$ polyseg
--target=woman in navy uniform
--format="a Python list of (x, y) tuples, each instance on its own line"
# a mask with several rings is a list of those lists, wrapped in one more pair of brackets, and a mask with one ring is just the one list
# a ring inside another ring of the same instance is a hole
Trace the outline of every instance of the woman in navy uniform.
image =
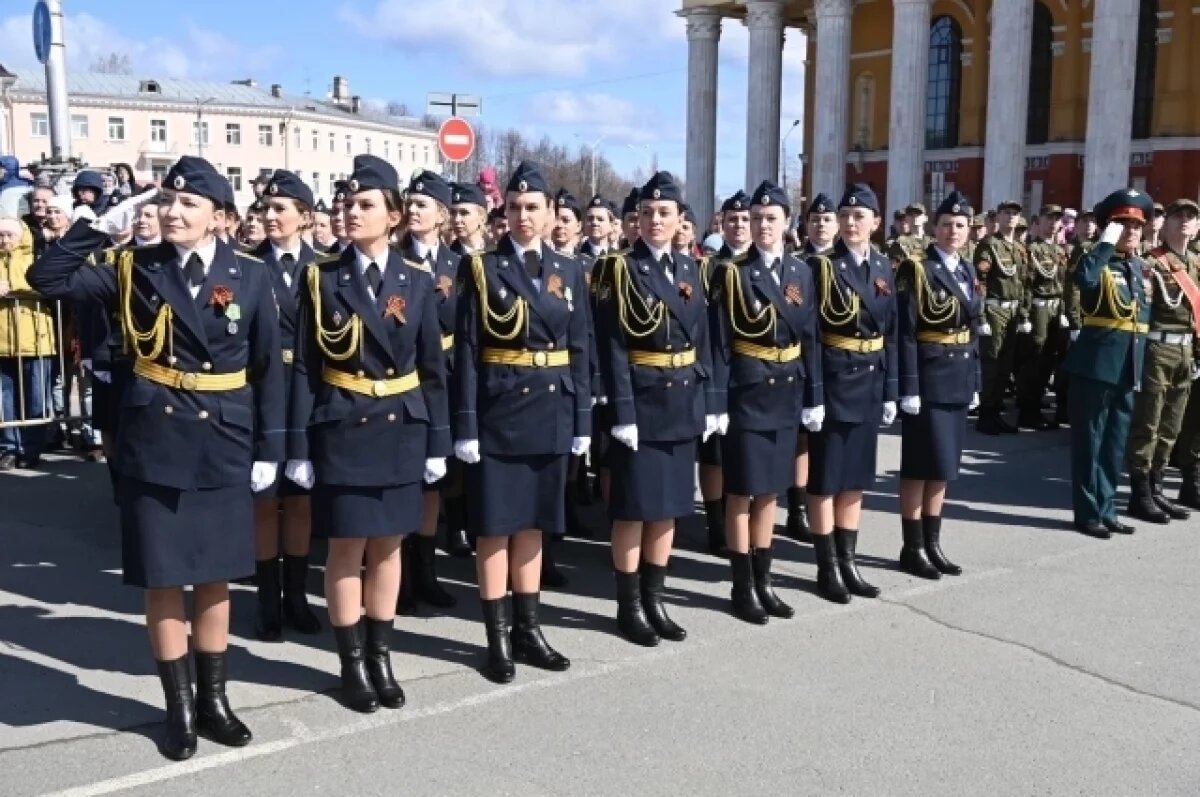
[(450, 251), (460, 258), (486, 249), (487, 198), (481, 187), (472, 183), (452, 183), (451, 223), (455, 239), (450, 246)]
[[(446, 372), (452, 369), (456, 305), (455, 282), (460, 256), (441, 242), (440, 231), (449, 221), (453, 194), (450, 184), (437, 174), (426, 170), (417, 172), (411, 179), (406, 196), (405, 232), (399, 243), (400, 252), (411, 265), (429, 272), (433, 280)], [(420, 601), (442, 610), (454, 607), (457, 601), (439, 583), (436, 572), (436, 534), (443, 496), (445, 496), (448, 549), (466, 546), (462, 499), (462, 480), (458, 467), (448, 469), (447, 477), (424, 487), (422, 521), (419, 532), (404, 541), (405, 574), (401, 584), (401, 610), (413, 610)]]
[(903, 414), (900, 496), (903, 537), (900, 565), (909, 574), (928, 579), (961, 574), (961, 568), (947, 559), (940, 546), (942, 512), (948, 482), (957, 479), (967, 425), (967, 412), (978, 403), (981, 376), (976, 331), (982, 321), (982, 298), (976, 287), (977, 276), (972, 263), (959, 255), (968, 240), (973, 212), (965, 196), (955, 190), (946, 197), (935, 213), (934, 240), (920, 257), (901, 260), (896, 275), (899, 321), (900, 409)]
[(613, 521), (612, 542), (618, 601), (618, 626), (623, 636), (636, 644), (654, 646), (663, 638), (681, 642), (687, 633), (669, 618), (662, 600), (676, 519), (692, 512), (697, 439), (716, 431), (716, 416), (706, 411), (711, 361), (705, 297), (698, 264), (686, 255), (671, 252), (671, 244), (681, 218), (682, 193), (670, 173), (657, 172), (639, 193), (639, 240), (630, 251), (608, 256), (597, 292), (598, 303), (596, 327), (602, 374), (614, 421), (612, 429), (610, 515)]
[(776, 595), (771, 583), (772, 550), (777, 496), (793, 484), (801, 408), (822, 406), (821, 349), (817, 335), (815, 293), (810, 266), (784, 251), (784, 237), (791, 213), (787, 193), (770, 182), (762, 182), (749, 201), (753, 244), (745, 253), (718, 265), (713, 277), (711, 311), (715, 409), (722, 434), (721, 440), (729, 553), (733, 575), (732, 605), (735, 615), (748, 622), (764, 625), (770, 616), (789, 619), (795, 612)]
[(870, 244), (880, 222), (878, 200), (870, 187), (858, 183), (847, 189), (838, 207), (840, 239), (830, 252), (808, 258), (814, 273), (823, 355), (824, 405), (802, 411), (802, 422), (810, 432), (809, 518), (813, 529), (820, 594), (832, 602), (847, 603), (851, 594), (876, 598), (878, 589), (864, 581), (856, 568), (855, 555), (863, 492), (875, 483), (878, 429), (895, 421), (898, 384), (897, 323), (892, 264)]
[[(269, 281), (261, 266), (216, 239), (217, 210), (227, 183), (206, 160), (185, 155), (165, 176), (162, 192), (146, 192), (123, 203), (94, 222), (79, 221), (29, 270), (29, 283), (46, 298), (99, 302), (118, 313), (133, 361), (131, 382), (123, 393), (117, 444), (124, 583), (146, 589), (146, 621), (168, 708), (164, 755), (180, 761), (195, 753), (198, 731), (222, 745), (248, 745), (252, 734), (230, 710), (225, 694), (229, 614), (228, 580), (249, 575), (254, 566), (252, 490), (272, 484), (284, 454), (284, 400), (278, 324)], [(122, 252), (114, 266), (85, 267), (89, 257), (114, 233), (128, 228), (142, 206), (156, 198), (164, 243)], [(196, 694), (189, 678), (188, 630), (183, 587), (193, 585), (192, 647), (195, 652)]]
[[(280, 475), (275, 484), (258, 494), (255, 504), (255, 520), (257, 605), (256, 634), (261, 641), (281, 641), (284, 622), (296, 632), (309, 635), (319, 633), (322, 626), (307, 604), (306, 590), (312, 527), (308, 491)], [(311, 224), (312, 192), (296, 174), (278, 169), (269, 180), (263, 198), (267, 239), (251, 254), (262, 261), (271, 283), (279, 316), (286, 390), (292, 381), (299, 293), (303, 290), (300, 276), (316, 258), (315, 251), (302, 240), (302, 233)]]
[[(324, 588), (340, 657), (343, 699), (351, 709), (362, 712), (401, 707), (406, 699), (392, 672), (389, 649), (401, 578), (401, 538), (421, 527), (422, 484), (444, 477), (450, 445), (445, 367), (437, 312), (438, 298), (429, 271), (411, 266), (388, 242), (402, 218), (397, 173), (387, 162), (368, 154), (355, 157), (345, 212), (352, 245), (335, 257), (323, 258), (303, 272), (296, 332), (295, 374), (291, 385), (287, 477), (312, 489), (313, 523), (330, 537)], [(365, 647), (362, 618), (363, 606), (366, 612)]]
[[(569, 669), (569, 660), (547, 645), (538, 618), (543, 534), (561, 534), (564, 526), (563, 501), (568, 456), (585, 454), (590, 443), (591, 413), (585, 278), (577, 262), (556, 254), (539, 236), (552, 212), (549, 186), (536, 166), (522, 162), (508, 182), (504, 201), (510, 231), (493, 250), (464, 259), (460, 271), (454, 378), (455, 455), (468, 465), (468, 496), (479, 517), (472, 525), (478, 534), (476, 564), (488, 645), (484, 676), (500, 684), (515, 678), (514, 659), (535, 667), (557, 671)], [(507, 592), (511, 580), (516, 627)]]

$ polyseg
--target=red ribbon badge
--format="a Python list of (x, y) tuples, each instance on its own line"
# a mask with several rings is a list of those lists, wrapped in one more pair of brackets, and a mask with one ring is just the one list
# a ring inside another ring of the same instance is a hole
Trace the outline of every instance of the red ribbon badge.
[(798, 286), (794, 284), (789, 284), (785, 290), (785, 295), (786, 299), (789, 304), (798, 305), (802, 304), (803, 300), (802, 292)]
[(454, 287), (453, 280), (448, 276), (443, 275), (443, 276), (438, 277), (436, 290), (441, 293), (444, 298), (449, 298)]
[(875, 280), (874, 284), (877, 296), (891, 296), (892, 292), (890, 287), (885, 279), (880, 277)]
[(223, 311), (232, 301), (234, 297), (232, 290), (228, 287), (223, 285), (218, 285), (213, 289), (211, 298), (209, 304)]
[(404, 297), (400, 296), (391, 296), (388, 300), (384, 314), (384, 318), (393, 317), (401, 324), (406, 324), (406, 319), (404, 312), (406, 308), (406, 303)]
[(693, 293), (693, 288), (689, 283), (681, 281), (678, 285), (679, 294), (686, 302), (691, 300)]
[(546, 285), (546, 290), (558, 298), (562, 299), (564, 295), (563, 292), (563, 282), (561, 277), (557, 274), (551, 274), (547, 280)]

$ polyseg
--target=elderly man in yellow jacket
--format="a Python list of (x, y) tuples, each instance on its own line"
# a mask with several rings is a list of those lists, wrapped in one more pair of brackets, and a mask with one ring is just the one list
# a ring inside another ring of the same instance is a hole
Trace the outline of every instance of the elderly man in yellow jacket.
[(52, 306), (33, 292), (26, 280), (26, 272), (34, 261), (32, 232), (17, 218), (0, 217), (0, 471), (21, 467), (33, 467), (38, 463), (48, 427), (45, 423), (23, 424), (30, 421), (48, 421), (50, 410), (50, 389), (51, 367), (56, 351)]

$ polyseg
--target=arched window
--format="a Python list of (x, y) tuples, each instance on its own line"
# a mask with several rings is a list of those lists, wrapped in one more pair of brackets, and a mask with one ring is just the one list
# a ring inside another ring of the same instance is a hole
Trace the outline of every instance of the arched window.
[(1158, 6), (1157, 0), (1141, 0), (1138, 27), (1133, 117), (1132, 122), (1132, 137), (1136, 139), (1150, 138), (1151, 134), (1153, 117), (1156, 70), (1157, 48)]
[(861, 74), (855, 79), (854, 90), (853, 142), (856, 149), (868, 150), (872, 149), (875, 100), (875, 81), (873, 76), (870, 72)]
[(933, 21), (930, 34), (927, 91), (926, 147), (930, 149), (954, 147), (958, 144), (961, 73), (962, 32), (959, 24), (950, 16), (941, 16)]
[(1052, 30), (1053, 20), (1052, 15), (1044, 3), (1039, 1), (1034, 4), (1028, 114), (1026, 142), (1030, 145), (1045, 144), (1049, 138), (1053, 59), (1052, 52), (1053, 34)]

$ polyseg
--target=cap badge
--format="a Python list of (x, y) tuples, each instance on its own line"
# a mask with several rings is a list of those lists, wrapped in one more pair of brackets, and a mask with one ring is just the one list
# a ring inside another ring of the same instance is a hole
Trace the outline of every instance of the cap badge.
[(181, 190), (186, 186), (186, 181), (183, 175), (176, 175), (173, 181), (173, 185), (176, 190)]
[(762, 198), (762, 204), (764, 205), (768, 205), (771, 203), (771, 199), (769, 195), (764, 195)]
[(279, 185), (276, 183), (271, 183), (268, 189), (269, 193), (276, 196), (279, 192)]
[(952, 213), (956, 213), (960, 212), (961, 208), (961, 206), (957, 203), (952, 206)]
[(421, 180), (415, 183), (414, 188), (415, 191), (424, 191), (424, 184)]
[(655, 188), (652, 193), (652, 197), (655, 199), (660, 199), (662, 194), (661, 189)]
[(517, 186), (518, 192), (523, 193), (528, 191), (528, 183), (524, 180), (520, 180)]
[(348, 182), (348, 186), (351, 191), (358, 192), (360, 184), (358, 178), (351, 178)]
[(855, 196), (851, 196), (850, 198), (849, 196), (848, 204), (852, 205), (852, 206), (857, 204), (857, 199)]

